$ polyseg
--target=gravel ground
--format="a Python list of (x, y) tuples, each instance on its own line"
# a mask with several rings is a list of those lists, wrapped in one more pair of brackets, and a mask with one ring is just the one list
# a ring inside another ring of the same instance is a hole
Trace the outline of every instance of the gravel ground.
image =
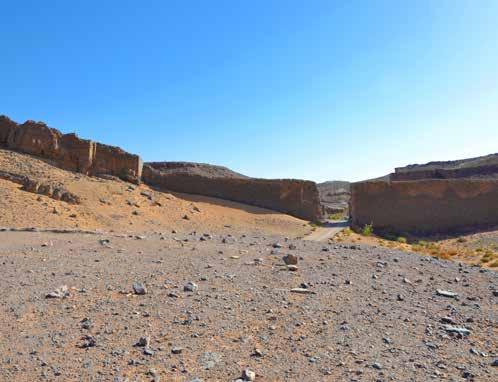
[(383, 248), (339, 245), (240, 234), (211, 235), (202, 233), (152, 233), (139, 236), (33, 232), (0, 232), (0, 381), (233, 381), (237, 379), (263, 381), (464, 381), (498, 381), (498, 278), (496, 272)]

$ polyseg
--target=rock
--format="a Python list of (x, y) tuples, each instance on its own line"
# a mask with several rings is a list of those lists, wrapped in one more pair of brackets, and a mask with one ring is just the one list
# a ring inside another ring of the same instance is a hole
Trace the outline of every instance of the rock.
[(443, 290), (438, 289), (437, 292), (436, 290), (437, 295), (445, 297), (454, 298), (458, 296), (458, 294), (454, 292)]
[(147, 347), (145, 347), (143, 351), (143, 354), (149, 356), (153, 356), (155, 352), (151, 349)]
[(51, 292), (46, 295), (46, 298), (65, 298), (69, 296), (70, 295), (69, 292), (68, 287), (65, 285), (58, 287), (57, 289)]
[(455, 321), (450, 317), (442, 317), (441, 320), (442, 323), (449, 324), (455, 324)]
[(80, 346), (80, 348), (86, 348), (95, 347), (96, 345), (96, 340), (94, 337), (87, 335), (82, 337), (83, 342)]
[(376, 362), (372, 364), (372, 367), (375, 369), (380, 370), (382, 369), (382, 365), (380, 363)]
[(308, 289), (302, 288), (293, 288), (289, 291), (292, 293), (305, 294), (316, 294), (316, 292), (314, 292)]
[(282, 248), (282, 244), (281, 244), (277, 242), (275, 243), (274, 244), (273, 242), (272, 247), (278, 249)]
[(135, 345), (135, 346), (142, 347), (149, 347), (150, 345), (150, 338), (145, 336), (142, 337), (141, 336)]
[(183, 350), (181, 347), (173, 347), (171, 351), (174, 354), (181, 354)]
[(220, 353), (212, 352), (204, 352), (199, 358), (199, 362), (203, 368), (207, 370), (211, 369), (217, 365), (222, 360), (222, 356)]
[(298, 271), (298, 267), (295, 265), (287, 265), (287, 270), (292, 271)]
[(290, 254), (288, 254), (282, 257), (283, 260), (286, 265), (297, 265), (298, 263), (298, 257), (294, 255)]
[(143, 295), (147, 294), (147, 290), (145, 286), (141, 283), (136, 282), (136, 283), (133, 284), (133, 290), (136, 295)]
[(498, 367), (498, 358), (494, 360), (491, 364), (491, 366), (496, 367)]
[(189, 292), (193, 292), (197, 290), (198, 289), (198, 285), (193, 282), (188, 282), (188, 283), (184, 285), (184, 291)]
[(471, 333), (469, 329), (462, 327), (458, 327), (450, 325), (443, 325), (444, 330), (451, 333), (456, 333), (462, 335), (468, 335)]
[(90, 329), (93, 325), (92, 321), (88, 318), (84, 318), (81, 322), (81, 325), (83, 329)]
[(244, 381), (255, 381), (256, 375), (256, 373), (255, 372), (251, 370), (246, 368), (247, 369), (244, 369), (241, 376)]

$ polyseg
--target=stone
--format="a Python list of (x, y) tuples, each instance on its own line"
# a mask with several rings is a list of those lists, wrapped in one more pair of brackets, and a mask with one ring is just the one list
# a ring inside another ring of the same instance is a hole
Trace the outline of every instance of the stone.
[(247, 368), (243, 370), (242, 375), (242, 379), (245, 381), (255, 381), (256, 377), (256, 373), (253, 371)]
[(143, 336), (142, 338), (141, 336), (135, 345), (135, 346), (144, 347), (149, 347), (150, 345), (150, 338), (146, 336)]
[(147, 294), (147, 290), (145, 286), (141, 283), (136, 282), (136, 283), (133, 284), (133, 290), (136, 295), (143, 295)]
[(94, 337), (87, 335), (86, 335), (82, 337), (83, 343), (79, 346), (82, 348), (86, 348), (95, 347), (96, 345), (96, 340)]
[(450, 317), (442, 317), (441, 320), (442, 323), (449, 324), (455, 324), (455, 321)]
[(183, 350), (183, 348), (179, 347), (173, 347), (171, 351), (174, 354), (181, 354)]
[(287, 270), (290, 271), (298, 271), (298, 267), (295, 265), (287, 265)]
[(214, 352), (205, 352), (200, 356), (198, 360), (200, 365), (206, 370), (209, 370), (213, 368), (219, 363), (220, 363), (222, 359), (222, 355), (220, 353)]
[(66, 285), (62, 285), (55, 290), (51, 292), (49, 292), (46, 296), (46, 298), (58, 298), (60, 299), (68, 297), (70, 294), (67, 286)]
[(84, 318), (81, 322), (81, 325), (83, 329), (90, 329), (93, 325), (92, 321), (88, 318)]
[(454, 298), (458, 296), (458, 294), (454, 292), (443, 290), (438, 289), (437, 292), (436, 290), (437, 295), (445, 297)]
[(147, 347), (145, 347), (143, 351), (143, 354), (148, 356), (152, 356), (156, 353), (153, 350)]
[(304, 288), (293, 288), (289, 291), (292, 293), (303, 294), (316, 294), (316, 293), (308, 289)]
[(198, 285), (191, 281), (184, 285), (184, 291), (189, 292), (193, 292), (197, 290), (198, 289)]
[(298, 263), (298, 257), (294, 255), (290, 254), (288, 254), (282, 257), (283, 260), (286, 265), (297, 265)]
[(470, 334), (471, 333), (470, 330), (464, 327), (458, 327), (450, 325), (443, 325), (444, 330), (451, 333), (457, 333), (457, 334), (466, 336)]

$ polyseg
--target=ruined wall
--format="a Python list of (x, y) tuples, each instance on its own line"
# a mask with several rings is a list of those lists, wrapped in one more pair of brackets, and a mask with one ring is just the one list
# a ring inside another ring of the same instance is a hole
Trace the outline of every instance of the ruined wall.
[(128, 181), (139, 182), (142, 170), (142, 162), (139, 156), (128, 153), (117, 147), (110, 146), (82, 139), (75, 134), (63, 134), (41, 122), (28, 121), (20, 125), (4, 116), (0, 116), (0, 145), (10, 149), (49, 159), (53, 161), (56, 165), (64, 169), (83, 173), (89, 175), (108, 174), (117, 176)]
[(456, 231), (465, 229), (498, 225), (498, 180), (486, 179), (428, 179), (415, 181), (369, 181), (352, 184), (350, 205), (352, 222), (353, 226), (362, 227), (366, 224), (373, 224), (374, 230), (381, 231), (424, 233), (430, 233)]
[(211, 177), (183, 172), (164, 173), (147, 164), (143, 168), (142, 180), (147, 184), (166, 190), (215, 197), (279, 211), (304, 219), (314, 221), (323, 217), (317, 188), (315, 183), (309, 181), (295, 180), (276, 180), (258, 179), (243, 177)]

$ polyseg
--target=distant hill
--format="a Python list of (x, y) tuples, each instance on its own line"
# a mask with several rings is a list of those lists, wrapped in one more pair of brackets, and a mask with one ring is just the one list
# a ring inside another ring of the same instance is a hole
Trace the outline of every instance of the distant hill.
[(489, 155), (459, 160), (447, 161), (435, 161), (424, 164), (414, 164), (403, 167), (396, 168), (394, 173), (390, 175), (391, 180), (406, 180), (429, 179), (471, 178), (485, 178), (498, 179), (498, 154), (491, 154)]
[(210, 178), (250, 178), (226, 167), (215, 165), (202, 163), (188, 162), (151, 162), (146, 164), (162, 172), (167, 173), (198, 175)]
[(327, 181), (322, 183), (317, 184), (318, 190), (319, 190), (320, 200), (325, 207), (327, 213), (332, 214), (343, 211), (347, 211), (350, 198), (350, 182), (346, 181)]

